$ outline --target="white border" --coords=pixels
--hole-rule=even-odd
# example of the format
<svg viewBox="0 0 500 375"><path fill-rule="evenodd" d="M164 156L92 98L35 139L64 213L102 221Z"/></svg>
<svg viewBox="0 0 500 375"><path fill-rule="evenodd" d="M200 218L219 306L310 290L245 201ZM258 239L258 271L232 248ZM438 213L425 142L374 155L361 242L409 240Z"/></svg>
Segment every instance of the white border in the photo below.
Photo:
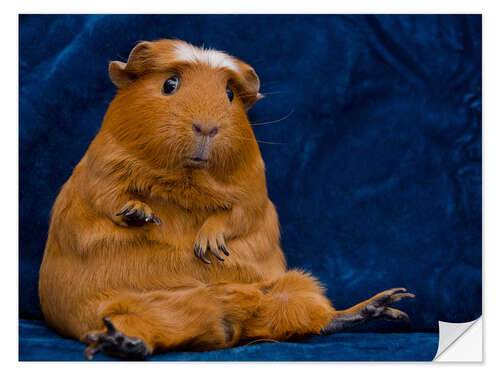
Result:
<svg viewBox="0 0 500 375"><path fill-rule="evenodd" d="M315 13L447 13L483 13L484 10L493 8L489 1L467 1L459 0L455 1L447 0L436 1L428 0L422 0L415 2L392 0L380 0L376 1L360 0L326 2L322 0L310 0L306 1L286 0L273 1L263 0L254 0L245 2L226 0L213 0L209 1L197 0L179 2L153 1L127 2L115 0L101 1L94 0L75 2L67 2L62 0L41 2L34 0L29 0L17 7L17 12L36 13L137 13L142 14L156 13L160 14L168 13L172 14L179 13L214 13L218 14L247 13L275 13L279 14L290 13L310 14Z"/></svg>
<svg viewBox="0 0 500 375"><path fill-rule="evenodd" d="M8 373L13 369L25 373L50 371L50 374L68 373L88 375L89 371L101 373L110 370L107 363L59 363L55 364L17 363L17 310L18 242L17 238L18 188L18 100L17 13L24 13L483 13L483 46L484 50L483 89L483 151L484 247L483 251L484 269L485 365L443 364L423 364L417 365L369 363L347 364L343 363L329 364L286 363L257 364L151 363L114 363L112 371L118 371L122 374L135 373L146 368L174 373L180 371L184 373L224 374L241 375L278 369L289 374L302 374L306 371L329 374L336 372L368 371L372 374L404 373L439 372L451 370L456 374L468 374L493 367L498 356L494 339L499 330L499 301L496 287L499 283L500 243L498 236L500 219L500 179L498 173L500 162L500 121L497 89L500 85L498 69L500 65L499 52L500 18L496 1L434 1L420 0L416 2L371 0L327 3L320 0L274 2L257 0L245 2L227 1L153 2L144 1L127 4L123 1L104 1L88 0L84 2L50 1L41 1L8 2L2 6L2 60L2 141L0 159L2 175L1 189L3 206L0 222L3 237L1 262L2 292L1 331L3 336L1 342L2 369Z"/></svg>

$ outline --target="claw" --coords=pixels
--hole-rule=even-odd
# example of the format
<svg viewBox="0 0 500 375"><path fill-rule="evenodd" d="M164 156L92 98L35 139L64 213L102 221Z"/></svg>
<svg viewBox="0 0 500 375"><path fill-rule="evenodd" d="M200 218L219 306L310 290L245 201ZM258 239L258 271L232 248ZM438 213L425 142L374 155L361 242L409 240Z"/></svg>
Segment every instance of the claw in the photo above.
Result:
<svg viewBox="0 0 500 375"><path fill-rule="evenodd" d="M218 239L216 239L216 242L219 249L220 250L227 256L229 256L230 255L225 245L225 236L222 232L222 240L220 243Z"/></svg>
<svg viewBox="0 0 500 375"><path fill-rule="evenodd" d="M204 253L201 247L197 244L196 244L194 248L195 255L207 264L211 264L211 262L207 259L206 258Z"/></svg>
<svg viewBox="0 0 500 375"><path fill-rule="evenodd" d="M206 258L204 253L202 252L200 252L200 256L201 260L205 262L207 264L211 264L211 262L207 259Z"/></svg>
<svg viewBox="0 0 500 375"><path fill-rule="evenodd" d="M126 212L127 212L129 208L126 204L117 214L116 212L116 216L118 216L122 215Z"/></svg>
<svg viewBox="0 0 500 375"><path fill-rule="evenodd" d="M218 251L216 249L212 249L211 247L209 248L212 253L218 260L223 261L224 261L224 258L222 258Z"/></svg>
<svg viewBox="0 0 500 375"><path fill-rule="evenodd" d="M137 209L131 209L130 211L125 214L125 216L129 217L135 215L137 213Z"/></svg>
<svg viewBox="0 0 500 375"><path fill-rule="evenodd" d="M224 244L218 244L219 249L227 256L231 255L230 254L226 248Z"/></svg>

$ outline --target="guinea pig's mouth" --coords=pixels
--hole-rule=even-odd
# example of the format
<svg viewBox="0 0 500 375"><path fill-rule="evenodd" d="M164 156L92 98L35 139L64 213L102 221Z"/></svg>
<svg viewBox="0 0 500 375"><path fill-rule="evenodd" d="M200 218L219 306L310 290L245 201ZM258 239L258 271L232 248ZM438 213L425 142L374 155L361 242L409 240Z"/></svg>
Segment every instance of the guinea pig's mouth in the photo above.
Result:
<svg viewBox="0 0 500 375"><path fill-rule="evenodd" d="M205 164L207 163L208 159L204 159L199 157L189 157L186 159L188 167L189 166L196 167L201 167Z"/></svg>
<svg viewBox="0 0 500 375"><path fill-rule="evenodd" d="M188 159L194 162L206 162L209 160L207 159L203 159L199 157L191 157Z"/></svg>

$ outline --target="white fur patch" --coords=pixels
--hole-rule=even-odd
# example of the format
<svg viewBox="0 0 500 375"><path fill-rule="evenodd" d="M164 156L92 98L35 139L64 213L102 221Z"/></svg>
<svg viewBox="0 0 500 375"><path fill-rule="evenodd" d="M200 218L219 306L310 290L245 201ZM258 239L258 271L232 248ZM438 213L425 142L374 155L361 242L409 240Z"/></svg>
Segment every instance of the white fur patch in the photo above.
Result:
<svg viewBox="0 0 500 375"><path fill-rule="evenodd" d="M178 59L182 61L193 63L201 63L206 64L214 68L218 68L222 67L230 69L234 71L239 71L237 66L230 56L220 51L215 50L211 49L206 49L193 46L189 44L180 43L176 45L175 50Z"/></svg>

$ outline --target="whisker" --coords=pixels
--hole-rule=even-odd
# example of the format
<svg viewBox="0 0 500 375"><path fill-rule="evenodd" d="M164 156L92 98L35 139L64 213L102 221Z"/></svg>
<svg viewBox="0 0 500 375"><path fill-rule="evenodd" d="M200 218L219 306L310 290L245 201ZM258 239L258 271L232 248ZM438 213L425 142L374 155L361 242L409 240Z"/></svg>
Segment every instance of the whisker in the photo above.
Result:
<svg viewBox="0 0 500 375"><path fill-rule="evenodd" d="M293 114L294 110L293 108L287 115L279 119L271 121L265 122L255 123L251 123L252 126L258 126L272 124L280 122L285 120L291 116Z"/></svg>
<svg viewBox="0 0 500 375"><path fill-rule="evenodd" d="M265 92L261 91L259 92L263 95L270 95L277 94L288 93L290 92L286 90L282 90L280 91L275 91Z"/></svg>
<svg viewBox="0 0 500 375"><path fill-rule="evenodd" d="M255 140L257 143L268 144L282 145L286 143L279 142L276 142L266 141L255 139ZM253 138L240 137L236 136L232 136L232 138L245 140L250 141L254 140L253 139Z"/></svg>
<svg viewBox="0 0 500 375"><path fill-rule="evenodd" d="M265 97L267 96L279 94L288 93L288 91L280 91L268 92L264 92L260 91L259 94L261 94ZM253 97L256 95L252 94L247 94L249 95L241 95L238 97L242 98Z"/></svg>
<svg viewBox="0 0 500 375"><path fill-rule="evenodd" d="M258 140L256 139L257 142L263 144L269 144L280 145L284 145L285 143L280 142L276 142L264 141Z"/></svg>

